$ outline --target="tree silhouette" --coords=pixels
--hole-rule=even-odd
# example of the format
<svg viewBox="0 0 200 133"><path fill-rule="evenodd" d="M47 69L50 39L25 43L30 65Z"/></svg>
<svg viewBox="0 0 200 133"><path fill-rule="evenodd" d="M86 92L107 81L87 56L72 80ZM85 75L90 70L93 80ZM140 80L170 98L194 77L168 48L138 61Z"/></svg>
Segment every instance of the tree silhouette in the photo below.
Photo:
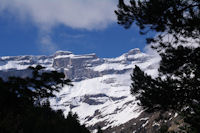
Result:
<svg viewBox="0 0 200 133"><path fill-rule="evenodd" d="M3 133L47 133L45 132L52 133L58 132L69 133L73 133L77 132L82 133L90 133L85 126L80 124L77 118L77 115L73 115L73 117L69 120L70 112L67 118L65 118L61 110L55 111L50 108L50 104L48 98L55 96L53 91L59 91L63 85L72 85L70 80L64 78L64 74L55 71L47 72L43 71L43 66L38 66L34 67L29 67L33 73L31 77L23 78L15 77L11 77L6 81L0 80L0 132Z"/></svg>
<svg viewBox="0 0 200 133"><path fill-rule="evenodd" d="M200 25L199 26L200 18L200 1L198 0L143 0L145 1L137 0L130 0L130 4L126 5L123 0L119 0L118 10L114 11L117 15L118 19L118 23L126 28L130 28L133 23L134 23L140 28L140 32L141 34L145 34L151 31L154 31L160 33L156 38L148 38L147 41L148 43L155 42L159 42L162 47L170 45L171 43L174 44L188 42L187 38L197 39L196 42L199 43ZM163 39L166 35L170 35L169 34L173 36L173 39L172 39L168 42L163 43ZM181 36L182 38L179 37Z"/></svg>
<svg viewBox="0 0 200 133"><path fill-rule="evenodd" d="M147 38L147 43L151 43L153 48L157 50L161 57L161 60L159 70L159 76L154 79L146 74L136 66L132 75L131 93L137 97L140 101L142 106L149 111L162 110L172 110L178 112L184 116L186 122L190 124L192 132L200 132L199 124L200 118L199 107L200 109L200 62L199 58L200 54L200 24L199 26L200 18L200 0L130 0L130 4L125 4L123 0L119 0L118 10L115 11L118 18L118 23L126 28L130 28L133 23L140 27L140 34L146 34L151 31L159 33L154 38Z"/></svg>

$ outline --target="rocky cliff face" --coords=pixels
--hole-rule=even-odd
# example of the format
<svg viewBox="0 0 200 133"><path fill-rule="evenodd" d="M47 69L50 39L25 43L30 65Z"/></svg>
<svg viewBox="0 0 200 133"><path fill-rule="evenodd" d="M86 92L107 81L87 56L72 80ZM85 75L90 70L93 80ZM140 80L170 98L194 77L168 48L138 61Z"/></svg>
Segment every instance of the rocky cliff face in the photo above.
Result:
<svg viewBox="0 0 200 133"><path fill-rule="evenodd" d="M67 78L72 79L74 86L72 87L67 86L63 87L62 91L58 93L56 98L50 100L52 108L56 109L60 109L64 111L64 114L67 114L70 110L78 113L81 122L86 124L91 130L95 132L96 125L99 125L108 132L123 131L124 124L129 125L133 122L137 122L139 124L136 126L142 128L146 122L146 126L148 124L145 120L150 117L143 114L143 110L137 105L138 101L135 100L135 97L130 95L130 75L132 71L136 64L137 65L142 68L145 72L154 76L157 74L157 70L159 59L141 52L139 49L133 49L128 52L118 57L114 58L98 58L95 54L77 55L67 51L57 51L54 55L50 56L28 56L0 57L0 76L5 79L10 76L20 76L25 77L31 75L26 68L29 66L34 66L39 64L45 67L47 71L50 70L56 70L64 72ZM136 128L132 128L129 132L137 131ZM143 118L144 120L139 120Z"/></svg>

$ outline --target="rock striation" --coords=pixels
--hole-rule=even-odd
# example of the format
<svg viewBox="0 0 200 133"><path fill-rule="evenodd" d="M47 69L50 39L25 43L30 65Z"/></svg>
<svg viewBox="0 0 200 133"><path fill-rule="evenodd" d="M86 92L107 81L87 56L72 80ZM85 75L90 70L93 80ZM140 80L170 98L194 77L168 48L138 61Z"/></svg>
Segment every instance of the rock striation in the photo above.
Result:
<svg viewBox="0 0 200 133"><path fill-rule="evenodd" d="M114 132L115 130L124 131L125 125L130 126L132 122L138 122L136 127L144 128L144 125L147 120L139 121L143 118L150 117L143 113L143 110L138 106L137 101L134 96L130 95L130 87L129 87L131 83L130 76L135 65L137 65L147 73L152 75L156 77L158 65L160 58L150 55L143 53L138 49L133 49L126 53L125 53L118 57L114 58L99 58L94 54L76 55L71 52L67 51L58 51L54 54L49 56L12 56L0 57L0 76L5 80L10 76L19 76L24 78L30 76L31 74L27 67L32 66L40 65L44 66L46 71L56 70L64 72L65 76L73 81L74 87L64 86L62 90L58 93L56 98L50 100L52 108L57 109L63 110L64 114L67 114L70 110L78 113L81 122L86 124L91 130L95 132L97 125L99 125L108 132ZM129 132L137 132L136 128L130 128Z"/></svg>

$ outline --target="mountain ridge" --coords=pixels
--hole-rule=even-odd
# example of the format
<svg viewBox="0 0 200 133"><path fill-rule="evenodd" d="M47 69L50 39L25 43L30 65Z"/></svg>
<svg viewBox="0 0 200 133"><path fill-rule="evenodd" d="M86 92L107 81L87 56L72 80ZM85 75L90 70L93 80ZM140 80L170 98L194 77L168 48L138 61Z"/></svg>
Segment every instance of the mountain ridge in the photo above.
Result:
<svg viewBox="0 0 200 133"><path fill-rule="evenodd" d="M72 87L66 86L58 93L56 98L50 99L51 107L56 110L59 109L63 110L65 115L70 111L77 113L81 122L86 124L93 132L97 125L101 125L102 129L107 129L116 127L121 125L127 122L140 116L143 111L138 105L138 101L136 101L134 96L130 95L130 87L129 87L131 83L130 76L135 65L137 65L147 73L155 76L157 73L158 64L160 59L157 57L143 53L137 48L129 51L116 58L98 58L96 54L92 54L76 55L71 52L67 51L58 51L54 54L49 56L14 56L0 57L0 77L3 77L5 79L10 76L19 76L24 77L29 76L28 70L26 69L28 66L43 65L47 71L54 70L64 72L65 76L73 81L74 86Z"/></svg>

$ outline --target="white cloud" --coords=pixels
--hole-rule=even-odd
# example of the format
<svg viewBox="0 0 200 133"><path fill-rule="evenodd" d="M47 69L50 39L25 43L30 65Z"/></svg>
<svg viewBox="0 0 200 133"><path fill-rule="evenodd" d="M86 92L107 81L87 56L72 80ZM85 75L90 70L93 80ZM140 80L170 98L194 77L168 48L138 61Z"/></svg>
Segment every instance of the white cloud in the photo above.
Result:
<svg viewBox="0 0 200 133"><path fill-rule="evenodd" d="M40 45L39 46L40 51L44 53L48 53L51 54L56 51L58 50L58 49L57 45L53 42L49 34L47 32L46 34L40 35L39 42Z"/></svg>
<svg viewBox="0 0 200 133"><path fill-rule="evenodd" d="M177 44L176 41L175 37L171 34L165 33L163 33L161 34L165 36L162 38L162 42L168 44L166 43L171 43L174 48L176 48L176 47L181 45L185 47L188 47L195 48L199 47L200 39L198 38L196 39L188 37L187 38L182 36L179 34L177 34L179 41ZM158 46L160 46L160 43L158 42L156 43L148 44L151 46L158 47L159 53L165 52L166 49ZM147 52L151 52L153 55L153 50L152 53L148 46L145 48ZM157 38L159 34L159 33L155 35L155 38ZM179 40L185 41L185 43L184 43Z"/></svg>
<svg viewBox="0 0 200 133"><path fill-rule="evenodd" d="M56 43L52 40L51 36L52 28L59 25L62 25L76 29L94 30L106 28L108 25L116 22L116 18L114 12L117 7L118 0L0 0L0 16L5 15L13 17L18 20L24 22L28 21L36 25L39 29L39 48L42 52L46 53L50 53L54 52L58 49ZM74 38L83 37L81 36L73 36ZM68 37L73 37L69 35L68 35Z"/></svg>
<svg viewBox="0 0 200 133"><path fill-rule="evenodd" d="M152 45L151 44L147 44L144 48L144 50L143 48L144 52L150 55L159 56L159 55L156 50L151 48Z"/></svg>
<svg viewBox="0 0 200 133"><path fill-rule="evenodd" d="M89 30L106 28L108 25L116 21L115 19L114 11L117 6L117 0L0 0L0 14L5 11L8 11L9 13L17 18L24 20L32 20L35 24L41 28L50 28L56 25L61 24L62 24L69 27L81 29L85 29Z"/></svg>
<svg viewBox="0 0 200 133"><path fill-rule="evenodd" d="M187 47L195 48L199 47L199 41L200 41L197 37L197 39L189 38L185 38L182 36L181 36L178 38L189 42L185 43L181 43L179 42L178 44L174 44L173 47L176 47L180 45ZM144 52L155 57L154 59L159 60L161 60L161 56L159 54L156 49L153 49L150 47L155 46L159 46L159 43L150 43L152 44L147 44L144 48L143 50L146 51ZM174 35L167 34L165 37L164 35L163 42L167 43L165 42L171 42L173 45L173 43L175 40L173 36ZM158 49L161 50L160 53L165 52L165 51L164 47L163 49ZM156 38L159 34L156 34L158 35L155 35Z"/></svg>

